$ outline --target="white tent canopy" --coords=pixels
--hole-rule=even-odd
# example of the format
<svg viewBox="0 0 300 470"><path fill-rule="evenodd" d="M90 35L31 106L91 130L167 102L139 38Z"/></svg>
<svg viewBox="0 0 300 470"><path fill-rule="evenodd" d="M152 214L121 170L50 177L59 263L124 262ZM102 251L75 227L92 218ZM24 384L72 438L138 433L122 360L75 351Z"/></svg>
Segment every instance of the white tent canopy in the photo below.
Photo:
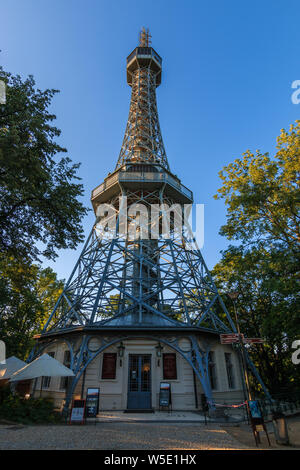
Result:
<svg viewBox="0 0 300 470"><path fill-rule="evenodd" d="M0 380L5 380L9 379L12 375L13 374L18 371L26 365L27 364L23 361L14 356L10 356L12 357L7 358L5 362L5 364L0 363Z"/></svg>
<svg viewBox="0 0 300 470"><path fill-rule="evenodd" d="M73 371L65 366L55 359L51 357L45 353L13 374L10 379L11 382L15 381L26 380L32 379L44 376L52 377L57 376L74 376Z"/></svg>

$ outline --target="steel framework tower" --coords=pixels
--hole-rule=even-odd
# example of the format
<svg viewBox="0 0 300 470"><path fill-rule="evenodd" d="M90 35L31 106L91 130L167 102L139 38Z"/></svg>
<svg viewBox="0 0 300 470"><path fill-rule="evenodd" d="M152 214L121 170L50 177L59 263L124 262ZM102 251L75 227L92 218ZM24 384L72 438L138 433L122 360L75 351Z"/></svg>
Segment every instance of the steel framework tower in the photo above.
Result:
<svg viewBox="0 0 300 470"><path fill-rule="evenodd" d="M214 335L237 330L219 294L187 223L180 225L179 231L175 221L184 219L185 207L193 203L193 195L170 170L159 124L156 100L156 89L161 83L162 59L150 45L150 34L144 29L140 35L140 43L127 58L127 82L132 89L129 115L124 138L115 170L92 193L91 199L96 216L96 221L70 277L38 341L32 357L39 353L50 342L63 338L68 343L71 354L71 364L75 377L68 390L66 404L67 408L79 379L90 362L110 345L119 343L129 338L151 338L170 346L187 360L194 371L212 408L214 407L208 371L209 345L198 341L198 334ZM102 340L96 351L89 347L90 338L95 334ZM179 342L182 337L189 338L190 349L182 349ZM124 228L132 227L135 236L130 237ZM253 365L249 362L257 378L261 382ZM167 221L169 231L163 230Z"/></svg>

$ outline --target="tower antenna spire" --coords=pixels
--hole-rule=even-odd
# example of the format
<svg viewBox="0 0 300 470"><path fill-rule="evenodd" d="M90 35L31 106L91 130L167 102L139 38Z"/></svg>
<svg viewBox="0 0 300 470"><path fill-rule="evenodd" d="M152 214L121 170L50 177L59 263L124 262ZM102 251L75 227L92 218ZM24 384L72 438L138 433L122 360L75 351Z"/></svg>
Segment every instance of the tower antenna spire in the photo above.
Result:
<svg viewBox="0 0 300 470"><path fill-rule="evenodd" d="M149 28L145 29L147 28L143 27L139 34L139 46L142 47L149 47L151 43L151 38L152 36L150 35Z"/></svg>

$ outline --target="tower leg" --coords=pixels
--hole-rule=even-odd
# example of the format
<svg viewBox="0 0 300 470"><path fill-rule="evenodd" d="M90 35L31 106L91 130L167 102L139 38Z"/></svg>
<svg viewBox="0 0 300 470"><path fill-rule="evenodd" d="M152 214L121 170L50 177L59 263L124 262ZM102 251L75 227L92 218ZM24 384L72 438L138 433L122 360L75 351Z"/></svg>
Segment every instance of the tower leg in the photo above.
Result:
<svg viewBox="0 0 300 470"><path fill-rule="evenodd" d="M74 392L81 375L82 371L83 371L85 362L88 360L89 355L88 346L87 348L88 342L88 336L84 336L82 341L78 355L74 359L73 370L75 375L72 381L68 387L67 390L65 402L62 413L65 416L67 416Z"/></svg>
<svg viewBox="0 0 300 470"><path fill-rule="evenodd" d="M208 359L209 349L202 351L199 346L195 336L191 336L190 339L191 340L193 369L201 384L203 389L209 409L210 413L214 413L216 409L213 397L212 392L208 370Z"/></svg>

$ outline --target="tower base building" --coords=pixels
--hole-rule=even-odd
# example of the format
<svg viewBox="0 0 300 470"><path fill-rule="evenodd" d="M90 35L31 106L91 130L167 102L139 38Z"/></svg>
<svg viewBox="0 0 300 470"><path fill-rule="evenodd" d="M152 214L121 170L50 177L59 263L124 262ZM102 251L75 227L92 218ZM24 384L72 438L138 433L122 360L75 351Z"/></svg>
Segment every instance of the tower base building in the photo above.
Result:
<svg viewBox="0 0 300 470"><path fill-rule="evenodd" d="M47 353L66 365L70 366L71 350L79 348L84 336L87 340L87 352L95 357L89 362L80 377L72 394L73 399L86 398L87 388L100 388L100 410L160 410L159 395L161 383L168 382L171 387L172 410L202 410L205 392L190 363L190 357L192 350L192 340L186 331L128 331L107 331L99 334L92 332L74 332L63 338L43 338L39 345ZM237 404L245 400L239 355L230 345L221 345L219 335L205 331L191 332L201 348L208 351L208 371L213 399L216 403ZM54 398L56 408L62 409L65 403L68 386L72 380L64 377L42 377L36 385L36 395Z"/></svg>

